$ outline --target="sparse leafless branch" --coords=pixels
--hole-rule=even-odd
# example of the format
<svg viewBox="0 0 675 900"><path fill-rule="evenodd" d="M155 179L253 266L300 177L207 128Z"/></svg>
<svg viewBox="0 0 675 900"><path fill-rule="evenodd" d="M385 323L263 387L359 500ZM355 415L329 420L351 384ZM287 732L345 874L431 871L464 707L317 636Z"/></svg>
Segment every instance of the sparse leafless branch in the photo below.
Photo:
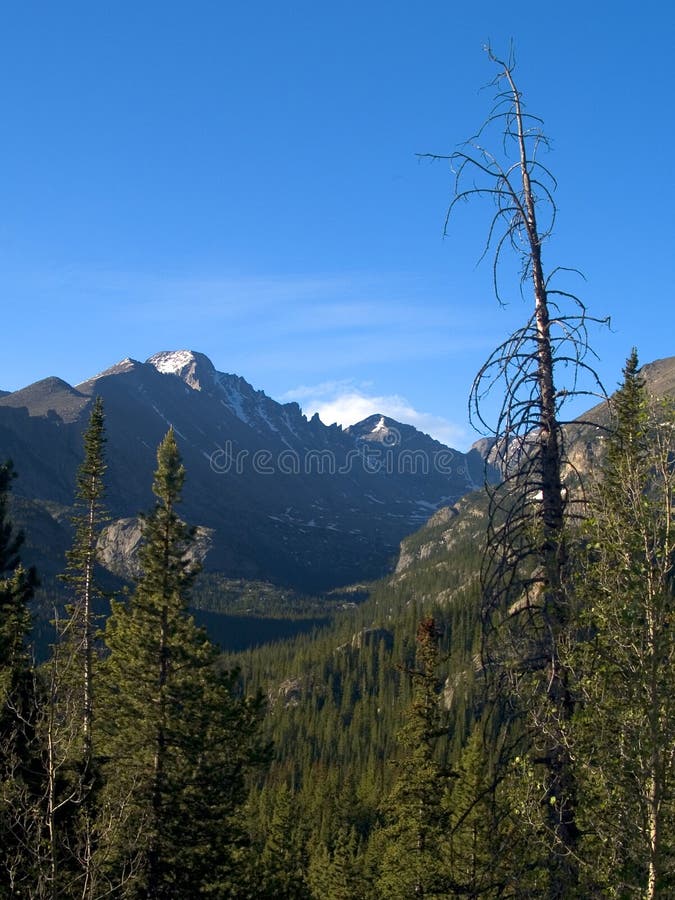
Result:
<svg viewBox="0 0 675 900"><path fill-rule="evenodd" d="M515 705L537 748L537 758L545 770L542 827L554 839L550 845L550 897L562 897L575 881L574 854L576 839L574 784L563 744L554 737L554 727L540 728L554 715L571 715L573 703L558 648L568 623L566 523L582 513L584 501L581 479L568 464L565 447L566 410L574 397L606 395L593 368L588 326L607 322L592 316L567 282L578 271L561 265L545 271L541 250L555 228L557 210L554 196L557 184L549 168L539 158L549 145L541 119L528 113L514 78L514 60L502 61L487 47L488 57L499 69L493 85L497 92L492 111L475 136L455 152L441 158L449 164L455 185L443 228L447 236L461 201L488 200L494 205L481 258L492 253L494 294L501 306L508 301L503 273L507 255L519 264L521 297L531 292L531 313L527 321L495 349L475 377L468 406L472 423L495 438L490 460L502 472L501 484L490 489L488 534L481 575L484 665L500 691L506 682L519 700ZM487 398L500 397L494 418L487 413Z"/></svg>

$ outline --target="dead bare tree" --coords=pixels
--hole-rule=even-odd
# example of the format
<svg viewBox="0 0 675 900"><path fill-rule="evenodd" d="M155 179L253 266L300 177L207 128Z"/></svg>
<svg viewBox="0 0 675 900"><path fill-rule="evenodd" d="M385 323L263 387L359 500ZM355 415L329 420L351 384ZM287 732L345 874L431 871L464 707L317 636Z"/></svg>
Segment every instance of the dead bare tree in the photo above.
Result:
<svg viewBox="0 0 675 900"><path fill-rule="evenodd" d="M469 403L472 422L495 437L491 460L502 470L502 482L490 491L489 526L482 570L482 609L485 663L497 694L510 696L526 733L530 760L540 774L541 789L537 825L546 838L547 895L551 898L573 897L577 878L575 852L579 837L575 816L575 788L564 740L559 739L560 724L571 717L574 704L567 672L561 663L560 646L570 629L566 575L568 564L566 529L570 518L579 513L583 499L578 478L565 481L564 408L567 401L581 394L605 395L589 360L588 325L602 321L588 315L582 300L559 283L576 270L558 267L546 274L541 249L552 233L556 217L555 178L539 158L548 146L541 119L528 113L514 78L515 60L502 61L487 47L488 58L497 66L495 106L477 135L450 156L424 155L450 162L454 177L454 194L446 215L445 232L460 202L478 198L491 200L495 206L482 256L493 253L493 282L497 301L504 305L503 274L507 256L520 264L519 292L523 298L531 290L531 312L526 323L494 350L475 378ZM499 392L502 399L493 425L488 422L485 398ZM567 388L558 388L558 374L565 369Z"/></svg>

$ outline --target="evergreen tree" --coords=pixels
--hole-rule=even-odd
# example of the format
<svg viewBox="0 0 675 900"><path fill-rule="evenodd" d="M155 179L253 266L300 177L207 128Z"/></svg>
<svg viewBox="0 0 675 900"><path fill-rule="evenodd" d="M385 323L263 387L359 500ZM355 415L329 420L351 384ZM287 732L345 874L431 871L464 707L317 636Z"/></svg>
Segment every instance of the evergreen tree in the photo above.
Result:
<svg viewBox="0 0 675 900"><path fill-rule="evenodd" d="M415 687L405 726L399 734L401 757L398 761L398 776L385 807L386 824L383 834L384 849L378 887L383 897L400 898L431 896L449 889L449 874L443 859L449 822L444 800L451 775L443 759L438 757L439 743L449 732L440 707L439 698L441 686L438 675L438 635L434 618L426 618L418 626L416 668L408 671Z"/></svg>
<svg viewBox="0 0 675 900"><path fill-rule="evenodd" d="M85 770L90 767L92 760L93 675L95 659L95 600L100 597L94 578L97 544L105 517L103 503L104 487L103 478L106 468L104 456L105 432L103 405L101 398L97 398L94 403L87 429L83 435L84 459L78 471L76 485L76 501L77 511L73 521L75 532L73 547L67 554L68 567L64 579L73 593L73 602L68 611L70 616L63 623L60 636L69 667L73 669L82 742L82 763Z"/></svg>
<svg viewBox="0 0 675 900"><path fill-rule="evenodd" d="M527 894L524 874L528 862L526 847L517 845L518 836L513 827L508 791L511 786L496 776L502 771L490 756L486 742L491 749L498 741L485 741L484 730L488 723L477 722L460 756L457 767L458 776L453 782L447 802L449 822L448 835L448 869L455 887L455 896L467 898L521 897Z"/></svg>
<svg viewBox="0 0 675 900"><path fill-rule="evenodd" d="M304 849L296 802L287 786L283 784L281 788L276 791L274 808L260 860L262 864L264 884L260 892L260 896L276 900L299 900L310 896L304 878Z"/></svg>
<svg viewBox="0 0 675 900"><path fill-rule="evenodd" d="M27 643L31 622L29 607L37 582L35 570L25 570L20 561L20 551L24 535L14 529L9 514L9 494L15 474L11 462L0 465L0 802L0 888L13 895L28 897L38 879L40 860L40 806L43 784L36 730L39 714L40 696Z"/></svg>
<svg viewBox="0 0 675 900"><path fill-rule="evenodd" d="M83 437L84 459L77 473L73 547L67 554L67 569L63 579L69 589L72 600L66 607L66 616L56 621L57 634L51 658L46 668L48 682L49 708L42 724L48 782L46 817L46 829L49 836L52 875L51 880L62 896L72 890L84 898L93 896L96 878L93 865L94 815L94 795L97 774L92 739L92 723L94 711L95 627L94 601L100 596L94 580L97 544L104 518L103 502L105 462L103 453L105 440L102 399L97 398L93 406L88 425Z"/></svg>
<svg viewBox="0 0 675 900"><path fill-rule="evenodd" d="M28 671L32 669L31 661L26 642L31 626L31 617L28 605L38 584L34 569L25 570L20 561L20 551L24 538L22 532L15 530L9 517L9 497L12 481L16 476L11 461L0 465L0 699L2 703L2 716L12 718L15 713L12 709L13 697Z"/></svg>
<svg viewBox="0 0 675 900"><path fill-rule="evenodd" d="M330 851L325 841L319 841L312 849L308 869L308 880L313 900L322 900L329 897L333 884L332 860Z"/></svg>
<svg viewBox="0 0 675 900"><path fill-rule="evenodd" d="M245 772L259 760L257 734L260 702L237 699L234 692L235 673L218 670L218 653L187 613L190 588L198 568L189 555L193 532L176 514L185 475L172 429L159 445L153 490L157 498L154 510L144 520L144 544L140 554L142 574L128 603L115 602L105 630L105 643L110 652L102 673L103 707L100 719L100 740L104 751L106 784L102 814L108 832L101 835L100 858L114 884L124 883L121 896L135 898L188 898L211 894L217 897L246 896L237 869L246 839L237 812L245 797Z"/></svg>
<svg viewBox="0 0 675 900"><path fill-rule="evenodd" d="M672 896L675 886L675 638L673 631L675 538L672 516L675 500L675 410L667 404L649 400L638 367L637 353L633 351L624 370L624 381L614 400L614 420L600 481L593 495L577 588L581 622L587 637L572 653L572 664L579 673L580 708L569 729L574 756L579 760L580 810L584 823L587 880L604 896L657 898Z"/></svg>
<svg viewBox="0 0 675 900"><path fill-rule="evenodd" d="M358 840L355 829L343 824L338 830L332 843L332 849L322 841L315 847L309 865L308 878L314 900L359 900L367 894L361 877Z"/></svg>

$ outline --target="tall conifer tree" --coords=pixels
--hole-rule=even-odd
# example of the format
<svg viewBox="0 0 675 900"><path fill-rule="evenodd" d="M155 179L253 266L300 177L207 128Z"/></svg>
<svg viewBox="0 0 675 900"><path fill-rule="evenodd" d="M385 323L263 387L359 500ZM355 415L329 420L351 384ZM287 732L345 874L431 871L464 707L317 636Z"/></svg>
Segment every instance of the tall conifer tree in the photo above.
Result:
<svg viewBox="0 0 675 900"><path fill-rule="evenodd" d="M95 659L95 601L100 595L94 579L97 545L105 515L103 504L104 487L103 478L106 468L104 456L105 434L103 403L98 397L93 406L88 427L83 437L84 458L77 475L76 490L76 514L74 518L75 534L73 547L67 554L68 567L64 579L73 592L73 602L63 626L62 635L66 640L75 664L80 723L81 727L83 764L86 768L91 764L92 752L93 685L93 671Z"/></svg>
<svg viewBox="0 0 675 900"><path fill-rule="evenodd" d="M137 898L185 898L209 895L220 897L239 896L236 868L239 848L245 841L235 813L244 798L244 775L256 759L259 704L239 700L233 694L234 674L217 670L218 653L187 612L191 586L198 569L190 553L193 531L180 520L177 511L185 475L172 429L159 445L153 490L157 498L154 510L144 520L144 543L140 555L142 574L128 603L115 602L106 627L105 642L110 652L104 668L104 713L101 717L101 738L106 758L105 820L113 824L100 849L113 881L125 883L122 896Z"/></svg>
<svg viewBox="0 0 675 900"><path fill-rule="evenodd" d="M56 640L46 672L49 695L48 711L42 723L48 784L45 813L51 860L51 881L54 890L64 894L72 889L85 898L93 896L96 878L93 865L93 847L95 839L94 795L97 775L92 737L92 726L94 711L95 629L95 601L100 595L94 580L97 544L104 519L103 499L104 450L105 441L103 403L98 397L93 405L88 425L83 436L84 457L77 474L76 486L73 547L67 554L67 571L62 577L68 588L70 597L65 616L56 620Z"/></svg>
<svg viewBox="0 0 675 900"><path fill-rule="evenodd" d="M603 896L654 898L672 896L675 889L675 638L673 631L675 571L675 467L675 410L671 404L649 399L634 350L624 368L624 380L614 400L614 427L609 437L602 477L592 498L578 586L580 614L588 639L574 649L573 666L580 674L578 687L582 702L569 730L574 754L581 763L579 773L588 876L598 883Z"/></svg>

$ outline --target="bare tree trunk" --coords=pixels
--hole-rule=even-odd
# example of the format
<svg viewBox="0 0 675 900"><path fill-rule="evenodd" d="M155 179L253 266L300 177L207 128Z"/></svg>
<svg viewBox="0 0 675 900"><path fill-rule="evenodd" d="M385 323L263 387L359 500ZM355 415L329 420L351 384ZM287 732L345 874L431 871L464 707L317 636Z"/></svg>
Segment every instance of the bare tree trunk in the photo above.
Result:
<svg viewBox="0 0 675 900"><path fill-rule="evenodd" d="M503 250L511 248L521 263L521 289L530 282L533 293L532 313L527 323L506 339L492 354L475 379L470 402L472 421L493 431L497 459L503 466L503 483L491 492L487 547L482 568L485 669L496 675L498 695L507 682L516 699L512 706L532 737L532 760L545 781L537 817L538 841L545 832L548 845L546 864L551 900L573 896L578 883L575 779L563 732L575 709L569 679L560 649L570 624L566 583L567 556L565 531L569 505L563 485L564 452L560 402L554 379L556 362L571 363L573 388L562 396L575 395L577 376L585 372L604 396L593 369L583 361L587 349L586 308L572 293L552 287L543 267L541 246L552 230L556 212L554 199L555 179L538 158L538 150L548 144L539 119L525 112L513 75L513 63L500 61L487 47L490 58L499 68L495 106L485 125L466 146L448 157L455 175L455 193L448 210L445 228L458 202L476 197L488 198L496 204L484 251L494 248L493 277L496 297L501 304L500 267ZM482 416L483 399L499 383L505 384L496 426L491 427ZM504 152L493 153L483 142L484 129L497 128ZM560 312L561 297L572 303L572 313ZM522 692L523 678L529 693Z"/></svg>
<svg viewBox="0 0 675 900"><path fill-rule="evenodd" d="M514 83L510 69L504 68L513 98L525 213L534 296L540 421L538 440L538 451L540 458L543 538L540 554L544 572L544 615L549 634L548 661L546 665L547 691L552 708L567 722L573 714L573 703L568 686L567 674L560 662L557 637L565 623L565 592L563 582L563 570L566 560L560 431L556 408L556 393L554 383L554 359L551 340L548 296L542 263L540 238L530 175L520 95ZM558 877L552 874L550 898L563 898L571 883L576 883L578 875L573 860L578 837L575 819L575 790L570 760L563 744L551 746L544 760L549 774L544 802L550 829L562 847L555 848L552 861L554 873L558 869Z"/></svg>

